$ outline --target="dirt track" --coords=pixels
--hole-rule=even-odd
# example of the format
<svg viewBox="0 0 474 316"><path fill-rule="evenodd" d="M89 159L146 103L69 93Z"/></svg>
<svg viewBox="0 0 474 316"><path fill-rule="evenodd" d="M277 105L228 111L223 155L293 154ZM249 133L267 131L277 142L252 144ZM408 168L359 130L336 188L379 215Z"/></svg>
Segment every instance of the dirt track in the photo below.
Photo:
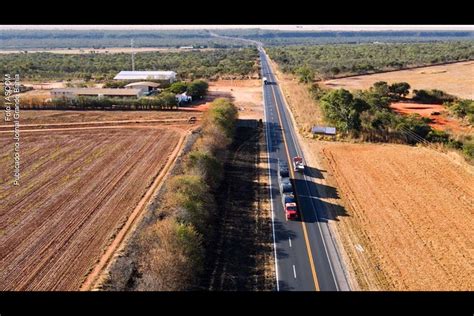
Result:
<svg viewBox="0 0 474 316"><path fill-rule="evenodd" d="M471 167L459 162L454 162L445 155L429 149L395 145L345 144L327 143L322 148L328 167L328 172L332 173L345 202L348 216L340 217L337 225L341 231L346 250L355 264L360 285L364 289L407 290L474 290L474 173ZM313 145L313 149L318 152L317 145Z"/></svg>
<svg viewBox="0 0 474 316"><path fill-rule="evenodd" d="M182 131L165 128L115 129L100 129L69 130L49 132L22 133L22 178L20 187L11 186L11 168L0 169L0 198L2 202L0 209L0 290L77 290L117 231L126 221L154 179L164 166L170 153L177 147ZM0 165L11 166L12 154L10 136L0 135Z"/></svg>

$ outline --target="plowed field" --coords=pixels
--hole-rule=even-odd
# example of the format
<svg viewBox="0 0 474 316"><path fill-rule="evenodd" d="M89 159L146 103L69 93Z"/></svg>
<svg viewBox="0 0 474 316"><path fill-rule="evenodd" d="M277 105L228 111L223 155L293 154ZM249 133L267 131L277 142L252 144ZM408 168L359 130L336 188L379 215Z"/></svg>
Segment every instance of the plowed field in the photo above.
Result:
<svg viewBox="0 0 474 316"><path fill-rule="evenodd" d="M21 139L21 185L15 188L12 184L13 147L10 134L0 134L0 239L0 290L78 290L85 279L114 237L127 220L165 164L183 136L181 129L152 127L148 128L134 128L67 130L48 132L38 131L33 133L25 132Z"/></svg>
<svg viewBox="0 0 474 316"><path fill-rule="evenodd" d="M403 290L474 290L474 174L470 166L452 160L446 155L429 149L397 145L348 144L334 144L328 143L322 148L329 170L333 175L346 204L348 216L340 218L339 226L344 230L345 248L358 268L362 287L368 289Z"/></svg>

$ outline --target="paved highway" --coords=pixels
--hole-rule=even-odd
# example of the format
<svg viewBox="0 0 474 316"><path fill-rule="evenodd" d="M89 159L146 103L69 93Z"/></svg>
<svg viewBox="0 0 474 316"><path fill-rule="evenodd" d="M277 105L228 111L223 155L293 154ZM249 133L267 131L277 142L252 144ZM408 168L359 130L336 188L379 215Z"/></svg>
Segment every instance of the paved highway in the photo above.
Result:
<svg viewBox="0 0 474 316"><path fill-rule="evenodd" d="M304 157L295 134L295 130L286 105L276 79L263 49L259 47L262 68L261 75L267 77L270 84L263 85L266 138L268 146L272 207L272 218L277 276L277 291L330 291L349 290L348 283L342 267L339 254L330 232L327 221L323 216L321 211L324 205L319 196L317 186L307 174L293 172L291 159L296 156ZM290 176L293 180L293 186L297 199L299 209L300 219L295 221L287 221L281 200L278 176L278 160L283 160L287 162L290 168Z"/></svg>

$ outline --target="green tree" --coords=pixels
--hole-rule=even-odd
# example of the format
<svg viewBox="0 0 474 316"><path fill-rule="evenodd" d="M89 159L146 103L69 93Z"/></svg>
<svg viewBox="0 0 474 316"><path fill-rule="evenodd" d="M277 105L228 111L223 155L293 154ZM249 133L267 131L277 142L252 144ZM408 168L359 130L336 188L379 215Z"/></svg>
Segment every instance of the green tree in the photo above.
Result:
<svg viewBox="0 0 474 316"><path fill-rule="evenodd" d="M187 90L187 95L191 96L194 99L200 98L204 97L207 93L208 89L208 85L209 86L207 82L203 80L195 80L189 84Z"/></svg>
<svg viewBox="0 0 474 316"><path fill-rule="evenodd" d="M360 118L360 111L368 107L364 103L364 101L358 98L354 99L353 95L348 91L344 89L337 89L329 92L321 98L321 106L327 120L343 131L348 132L356 132L360 130L361 123Z"/></svg>
<svg viewBox="0 0 474 316"><path fill-rule="evenodd" d="M314 77L314 73L309 67L303 66L305 67L300 67L296 72L299 77L300 82L305 83L310 83L313 81Z"/></svg>
<svg viewBox="0 0 474 316"><path fill-rule="evenodd" d="M390 90L388 85L387 82L383 81L378 81L373 84L373 92L381 96L385 96L388 97L389 95Z"/></svg>
<svg viewBox="0 0 474 316"><path fill-rule="evenodd" d="M172 83L168 90L173 93L178 94L184 93L188 88L188 86L185 82L181 81L177 81L177 82Z"/></svg>
<svg viewBox="0 0 474 316"><path fill-rule="evenodd" d="M234 134L235 126L238 116L238 111L234 104L228 100L223 98L219 98L214 100L206 114L205 121L203 125L216 125L227 138L232 139ZM207 120L210 123L206 123Z"/></svg>
<svg viewBox="0 0 474 316"><path fill-rule="evenodd" d="M209 191L209 187L200 176L194 175L179 175L171 179L170 186L170 190L175 193L173 196L174 201L169 201L178 208L179 214L179 218L186 223L189 223L195 226L198 232L202 234L208 233L211 211L215 209L215 204L212 196Z"/></svg>
<svg viewBox="0 0 474 316"><path fill-rule="evenodd" d="M408 83L404 82L397 82L399 83L394 83L389 86L389 92L397 98L403 98L407 95L409 94L410 85Z"/></svg>

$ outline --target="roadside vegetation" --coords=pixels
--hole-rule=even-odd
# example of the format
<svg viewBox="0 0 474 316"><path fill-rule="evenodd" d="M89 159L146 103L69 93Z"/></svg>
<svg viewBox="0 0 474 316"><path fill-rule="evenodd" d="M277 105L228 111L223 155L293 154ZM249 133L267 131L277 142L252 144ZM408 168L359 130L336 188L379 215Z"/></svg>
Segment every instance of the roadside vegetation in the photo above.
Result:
<svg viewBox="0 0 474 316"><path fill-rule="evenodd" d="M47 53L0 54L0 73L20 73L23 80L65 80L82 79L86 81L104 81L112 79L119 71L131 69L131 63L130 54L123 53L113 54L90 54L74 55ZM226 76L240 78L254 76L258 73L257 52L256 48L244 48L240 49L224 49L204 51L162 52L153 52L135 53L135 66L137 70L172 70L178 73L178 78L192 80L198 78L215 79Z"/></svg>
<svg viewBox="0 0 474 316"><path fill-rule="evenodd" d="M200 274L203 272L206 249L212 246L207 238L213 231L217 209L216 198L222 179L222 170L227 148L232 141L238 114L237 108L229 101L225 99L217 99L212 102L208 111L204 114L201 133L190 152L184 157L181 171L170 178L165 186L165 193L160 198L160 203L157 209L158 217L154 220L148 222L143 229L137 231L138 236L133 247L136 255L134 261L138 264L130 280L125 281L120 288L106 285L106 289L110 288L124 290L164 290L171 291L192 289L198 286ZM108 283L118 282L112 279ZM120 275L117 279L125 277Z"/></svg>
<svg viewBox="0 0 474 316"><path fill-rule="evenodd" d="M323 90L316 84L310 85L311 94L319 104L326 122L335 126L341 135L353 138L360 138L366 141L381 142L394 142L411 144L424 143L438 143L454 149L461 150L469 159L473 158L473 141L472 136L454 137L448 132L435 130L429 125L430 119L414 114L405 116L395 112L390 107L390 103L404 99L409 92L410 86L407 82L394 83L389 86L385 81L376 82L369 90L359 90L352 93L345 89L329 90ZM426 91L426 95L430 96L430 101L445 102L450 99L452 103L448 107L452 113L464 117L473 115L473 100L460 100L438 90ZM415 97L425 95L424 89L414 93Z"/></svg>
<svg viewBox="0 0 474 316"><path fill-rule="evenodd" d="M474 41L457 41L453 42L415 43L390 43L341 44L302 46L270 47L266 49L271 59L278 63L282 71L296 75L304 82L309 82L352 75L366 74L443 63L474 59Z"/></svg>

